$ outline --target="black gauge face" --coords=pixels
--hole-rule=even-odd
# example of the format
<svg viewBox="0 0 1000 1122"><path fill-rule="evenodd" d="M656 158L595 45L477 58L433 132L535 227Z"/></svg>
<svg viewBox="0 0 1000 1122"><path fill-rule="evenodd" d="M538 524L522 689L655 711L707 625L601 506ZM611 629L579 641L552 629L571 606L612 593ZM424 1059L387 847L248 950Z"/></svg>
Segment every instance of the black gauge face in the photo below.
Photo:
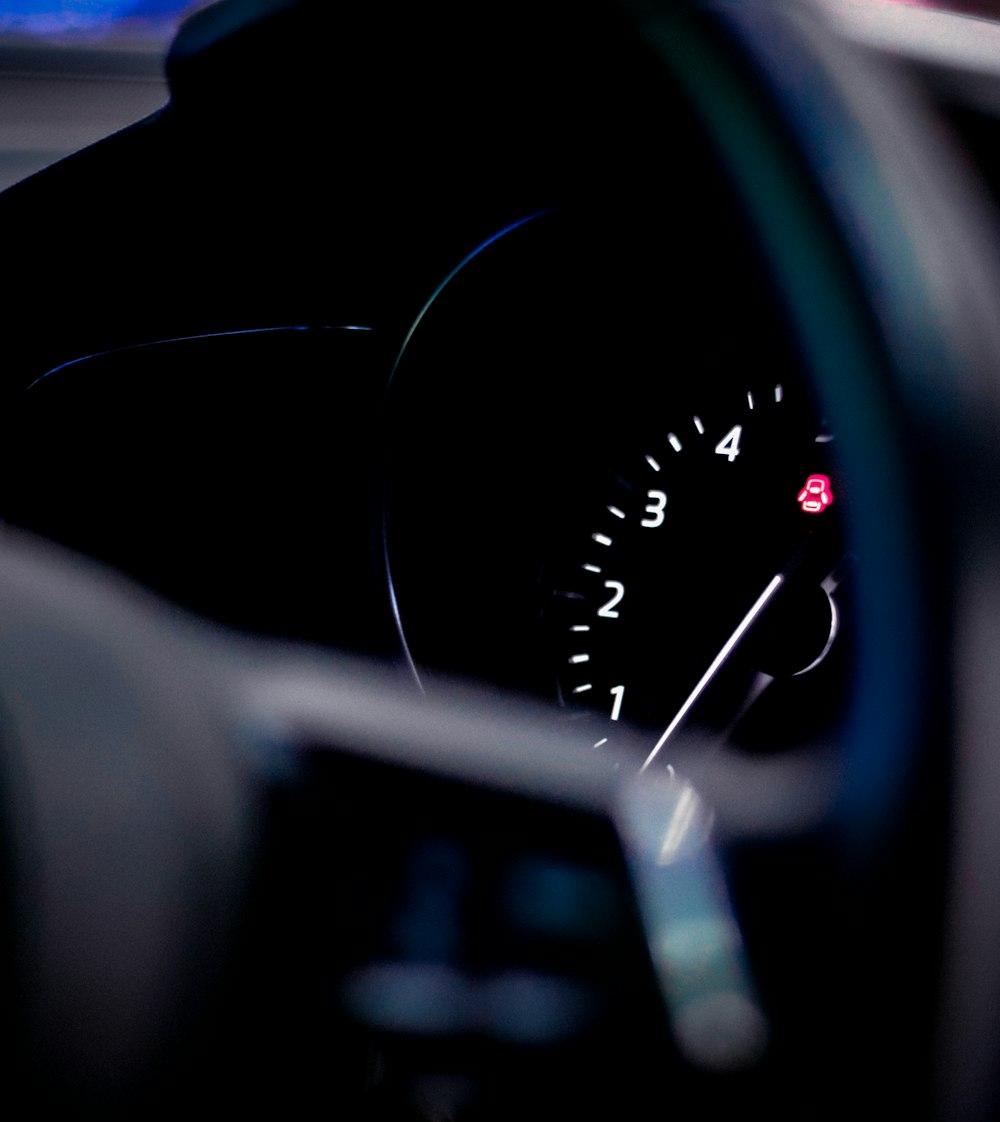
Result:
<svg viewBox="0 0 1000 1122"><path fill-rule="evenodd" d="M425 689L436 675L466 676L559 702L579 729L581 746L611 744L626 724L648 735L650 752L672 728L656 757L669 763L668 743L683 728L749 751L770 751L802 745L837 728L851 690L851 581L841 533L849 486L837 466L835 433L828 430L780 308L740 230L722 223L692 233L668 216L658 226L638 216L568 212L532 220L490 243L451 277L418 323L397 368L390 396L393 460L389 472L386 550L400 630Z"/></svg>
<svg viewBox="0 0 1000 1122"><path fill-rule="evenodd" d="M669 758L668 744L686 726L746 746L777 748L831 717L841 699L842 659L836 657L850 568L843 555L839 513L845 500L832 459L833 433L825 432L796 386L759 377L719 392L709 387L700 402L696 392L665 417L662 432L639 445L582 508L577 529L558 552L547 575L547 616L560 698L565 705L593 715L593 742L598 748L613 740L616 722L626 722L650 730L650 758ZM761 721L775 695L782 695L780 714Z"/></svg>

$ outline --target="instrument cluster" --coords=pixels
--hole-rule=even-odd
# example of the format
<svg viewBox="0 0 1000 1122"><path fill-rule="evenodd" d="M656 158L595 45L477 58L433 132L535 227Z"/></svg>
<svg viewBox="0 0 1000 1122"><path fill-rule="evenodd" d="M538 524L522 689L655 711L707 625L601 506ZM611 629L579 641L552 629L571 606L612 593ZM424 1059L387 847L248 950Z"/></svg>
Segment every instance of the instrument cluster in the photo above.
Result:
<svg viewBox="0 0 1000 1122"><path fill-rule="evenodd" d="M835 437L802 352L789 341L779 297L753 241L728 209L693 223L677 192L652 215L557 212L535 216L493 239L455 271L421 315L397 365L389 396L391 466L386 493L386 550L397 621L415 673L428 689L438 674L471 676L560 702L579 726L582 746L603 749L625 723L649 733L649 764L688 722L719 740L759 752L800 744L835 728L849 690L854 607L841 512L850 504L850 481L837 460Z"/></svg>

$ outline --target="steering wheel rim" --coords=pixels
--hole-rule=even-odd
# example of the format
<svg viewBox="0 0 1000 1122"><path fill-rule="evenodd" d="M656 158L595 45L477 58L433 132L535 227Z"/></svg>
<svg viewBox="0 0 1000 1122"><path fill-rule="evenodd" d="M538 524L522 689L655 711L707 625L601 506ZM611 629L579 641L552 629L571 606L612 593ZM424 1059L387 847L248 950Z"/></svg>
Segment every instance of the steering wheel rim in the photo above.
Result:
<svg viewBox="0 0 1000 1122"><path fill-rule="evenodd" d="M917 844L909 857L898 852L901 836L914 840L912 818L916 804L936 824L938 845L951 847L939 900L949 916L940 941L930 940L941 959L928 1014L934 1020L932 1116L992 1118L997 1107L1000 1042L993 1010L1000 983L995 957L998 918L982 899L982 878L995 864L998 847L991 801L997 790L995 765L987 746L997 725L984 668L996 659L996 488L998 332L995 216L962 176L962 161L900 75L878 69L825 33L821 14L806 8L780 13L760 5L730 5L721 10L778 103L799 153L813 169L850 251L889 360L881 375L852 366L816 368L822 391L849 439L844 455L869 484L850 513L857 540L867 543L862 604L876 646L863 651L861 676L874 690L861 698L840 789L839 816L846 845L858 862L871 860L872 849L896 850L895 867L928 858ZM888 495L875 482L901 470L912 485ZM715 134L734 150L725 119L715 120ZM916 911L911 923L934 923L933 911ZM757 195L758 212L766 225L767 199ZM671 32L666 22L658 33L666 43Z"/></svg>

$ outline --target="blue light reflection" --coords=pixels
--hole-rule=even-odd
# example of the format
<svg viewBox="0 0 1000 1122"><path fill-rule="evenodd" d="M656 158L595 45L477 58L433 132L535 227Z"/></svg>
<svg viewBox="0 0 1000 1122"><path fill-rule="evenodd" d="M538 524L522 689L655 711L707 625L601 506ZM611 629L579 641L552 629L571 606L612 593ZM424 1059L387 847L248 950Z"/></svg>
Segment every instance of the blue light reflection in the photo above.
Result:
<svg viewBox="0 0 1000 1122"><path fill-rule="evenodd" d="M147 25L150 30L165 24L173 26L186 14L205 5L205 0L0 0L0 35L13 33L40 37L59 36L79 32L95 33L111 32L120 24L127 23L131 29Z"/></svg>

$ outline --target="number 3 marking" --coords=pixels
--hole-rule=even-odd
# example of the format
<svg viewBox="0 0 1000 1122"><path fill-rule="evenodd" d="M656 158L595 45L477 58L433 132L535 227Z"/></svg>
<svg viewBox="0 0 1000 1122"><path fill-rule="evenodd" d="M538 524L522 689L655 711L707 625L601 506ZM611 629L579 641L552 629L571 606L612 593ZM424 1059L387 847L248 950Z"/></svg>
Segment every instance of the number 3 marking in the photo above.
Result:
<svg viewBox="0 0 1000 1122"><path fill-rule="evenodd" d="M657 490L649 490L646 497L651 501L645 507L645 512L651 517L643 519L640 523L642 527L655 528L661 525L664 520L664 511L667 501L667 496L664 492Z"/></svg>

